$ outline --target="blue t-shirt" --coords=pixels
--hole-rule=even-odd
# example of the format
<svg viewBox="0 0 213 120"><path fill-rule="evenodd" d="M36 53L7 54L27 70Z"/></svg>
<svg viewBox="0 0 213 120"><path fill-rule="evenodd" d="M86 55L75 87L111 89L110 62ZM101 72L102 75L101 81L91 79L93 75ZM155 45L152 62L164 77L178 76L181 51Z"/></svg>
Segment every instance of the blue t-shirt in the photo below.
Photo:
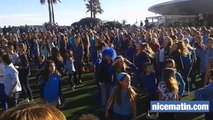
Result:
<svg viewBox="0 0 213 120"><path fill-rule="evenodd" d="M190 69L190 66L191 68L193 58L196 57L195 54L196 53L192 50L190 50L191 53L189 55L185 56L181 55L181 59L183 63L184 67L184 69L188 69L186 70Z"/></svg>
<svg viewBox="0 0 213 120"><path fill-rule="evenodd" d="M40 55L40 51L38 42L35 42L32 50L32 54L34 57L38 57Z"/></svg>
<svg viewBox="0 0 213 120"><path fill-rule="evenodd" d="M67 47L70 51L75 45L74 40L71 38L68 40L68 45Z"/></svg>
<svg viewBox="0 0 213 120"><path fill-rule="evenodd" d="M204 34L203 34L202 38L203 36L203 43L206 44L209 37L208 35Z"/></svg>
<svg viewBox="0 0 213 120"><path fill-rule="evenodd" d="M90 47L96 48L95 47L95 42L94 37L90 37L89 41L90 39Z"/></svg>
<svg viewBox="0 0 213 120"><path fill-rule="evenodd" d="M203 88L199 89L195 91L195 98L198 100L203 100L211 102L210 103L210 111L213 112L213 83L211 83L209 84Z"/></svg>
<svg viewBox="0 0 213 120"><path fill-rule="evenodd" d="M120 105L117 105L115 101L113 108L113 112L121 115L131 115L132 113L132 106L129 100L127 94L128 96L127 91L123 90L121 90L121 101Z"/></svg>
<svg viewBox="0 0 213 120"><path fill-rule="evenodd" d="M54 102L56 99L57 101L57 99L60 94L60 77L58 75L52 74L54 75L50 75L48 81L47 81L42 80L41 83L42 87L43 85L43 92L44 100L48 102L49 103Z"/></svg>
<svg viewBox="0 0 213 120"><path fill-rule="evenodd" d="M209 59L209 58L213 57L213 49L212 48L210 49L206 49L202 51L202 54L200 67L201 71L200 69L201 73L205 73L206 71Z"/></svg>
<svg viewBox="0 0 213 120"><path fill-rule="evenodd" d="M157 92L157 88L158 84L157 83L157 79L155 73L154 72L148 75L144 75L146 74L142 75L141 80L144 86L144 88L146 91L147 92L150 94L155 94Z"/></svg>
<svg viewBox="0 0 213 120"><path fill-rule="evenodd" d="M127 54L127 59L131 62L133 62L134 57L135 53L136 52L134 47L129 47L127 50L126 56Z"/></svg>

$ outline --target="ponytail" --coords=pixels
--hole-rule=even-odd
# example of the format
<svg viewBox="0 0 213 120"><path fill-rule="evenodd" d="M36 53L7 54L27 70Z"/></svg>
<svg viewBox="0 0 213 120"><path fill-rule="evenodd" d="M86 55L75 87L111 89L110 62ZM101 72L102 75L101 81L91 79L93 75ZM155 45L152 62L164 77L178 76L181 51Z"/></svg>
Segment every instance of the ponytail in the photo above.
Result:
<svg viewBox="0 0 213 120"><path fill-rule="evenodd" d="M178 84L176 79L175 78L175 70L170 68L166 68L163 72L163 78L165 82L166 86L169 91L170 92L174 92L172 93L178 92Z"/></svg>

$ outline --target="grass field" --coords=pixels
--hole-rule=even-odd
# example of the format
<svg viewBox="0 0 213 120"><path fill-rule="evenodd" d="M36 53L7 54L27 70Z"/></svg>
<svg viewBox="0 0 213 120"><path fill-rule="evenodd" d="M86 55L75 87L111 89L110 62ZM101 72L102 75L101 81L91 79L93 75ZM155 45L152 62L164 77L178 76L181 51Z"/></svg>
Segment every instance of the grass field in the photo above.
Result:
<svg viewBox="0 0 213 120"><path fill-rule="evenodd" d="M63 113L67 116L67 120L77 120L78 117L83 114L91 113L95 115L100 116L100 101L97 94L98 93L98 89L95 83L94 77L94 73L86 73L82 75L82 79L83 83L77 86L75 90L76 91L71 91L68 83L66 79L63 79L62 84L63 92L65 99L66 106L62 109ZM204 114L200 113L178 113L177 116L178 120L203 120L204 118ZM137 110L138 120L145 120L144 105L144 97L140 97L137 102ZM39 90L37 84L37 83L33 78L30 82L34 97L36 102L39 102ZM181 99L183 100L194 100L194 91L192 91L190 95L190 96L185 97ZM198 78L198 80L196 84L197 87L200 87L201 83L201 82Z"/></svg>

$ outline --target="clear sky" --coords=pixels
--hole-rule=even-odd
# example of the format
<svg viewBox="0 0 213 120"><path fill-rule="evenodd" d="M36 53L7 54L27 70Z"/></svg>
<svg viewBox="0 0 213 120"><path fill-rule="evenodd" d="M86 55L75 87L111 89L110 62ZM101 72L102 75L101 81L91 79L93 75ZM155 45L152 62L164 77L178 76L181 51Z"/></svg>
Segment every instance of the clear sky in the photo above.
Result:
<svg viewBox="0 0 213 120"><path fill-rule="evenodd" d="M27 24L28 25L41 25L45 22L48 22L48 8L47 4L43 5L40 4L39 0L2 0L1 2L0 15L0 26L9 25L14 26ZM153 5L159 3L164 2L170 0L100 0L102 8L103 8L104 12L102 15L97 15L97 17L103 20L115 20L122 21L123 19L127 20L127 23L133 24L138 20L139 23L141 19L144 21L145 17L150 16L155 16L155 14L150 12L148 12L148 8ZM86 10L85 3L87 3L83 0L61 0L61 3L59 3L54 6L55 14L55 21L60 25L71 25L71 23L78 21L82 18L91 16L90 15L90 14L85 12Z"/></svg>

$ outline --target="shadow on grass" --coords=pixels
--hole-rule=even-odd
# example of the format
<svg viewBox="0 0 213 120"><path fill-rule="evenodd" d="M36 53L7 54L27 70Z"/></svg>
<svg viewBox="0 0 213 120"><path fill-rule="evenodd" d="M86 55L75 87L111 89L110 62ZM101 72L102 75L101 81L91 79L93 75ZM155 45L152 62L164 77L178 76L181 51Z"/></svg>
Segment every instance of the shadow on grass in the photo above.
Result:
<svg viewBox="0 0 213 120"><path fill-rule="evenodd" d="M63 111L66 116L68 120L76 120L80 115L90 113L97 115L99 111L96 110L99 109L100 105L100 101L97 94L98 94L97 90L98 90L97 86L96 86L94 78L92 74L89 74L82 77L83 83L77 86L75 90L76 91L69 91L69 89L64 89L64 86L63 89L64 96L66 99L66 107L63 108Z"/></svg>
<svg viewBox="0 0 213 120"><path fill-rule="evenodd" d="M67 79L66 80L67 76L63 77L62 83L62 87L63 95L65 99L66 106L62 109L63 112L67 118L67 120L77 120L77 118L83 114L87 114L90 113L100 117L101 113L100 106L101 106L100 102L100 98L98 96L98 89L94 77L93 73L86 73L82 75L82 79L83 83L78 85L77 86L75 90L76 91L72 91L71 92L69 83ZM177 120L203 120L204 118L204 114L200 113L177 113ZM137 110L138 120L146 120L145 107L145 101L144 96L137 100ZM34 98L35 98L37 103L39 96L39 88L37 84L37 79L36 81L34 77L30 79L31 87L33 91ZM182 98L182 100L185 100L190 101L194 100L194 90L193 92L192 90L190 95ZM203 83L200 79L197 79L196 83L195 84L197 88L198 88L202 87Z"/></svg>

